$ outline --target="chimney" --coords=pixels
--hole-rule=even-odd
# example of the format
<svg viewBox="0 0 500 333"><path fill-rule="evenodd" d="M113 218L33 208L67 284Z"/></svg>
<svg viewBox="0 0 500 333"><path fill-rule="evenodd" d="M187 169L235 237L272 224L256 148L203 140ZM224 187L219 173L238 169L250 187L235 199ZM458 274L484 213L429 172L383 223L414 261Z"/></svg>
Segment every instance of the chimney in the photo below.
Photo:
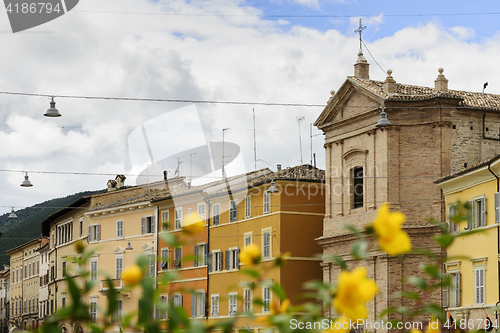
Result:
<svg viewBox="0 0 500 333"><path fill-rule="evenodd" d="M282 170L281 164L277 164L277 171L281 171L281 168Z"/></svg>
<svg viewBox="0 0 500 333"><path fill-rule="evenodd" d="M107 185L108 192L114 191L116 190L117 182L114 180L108 180Z"/></svg>
<svg viewBox="0 0 500 333"><path fill-rule="evenodd" d="M386 79L383 83L383 89L385 93L390 94L395 94L396 92L396 82L391 75L392 74L392 70L390 69L387 70L387 75Z"/></svg>
<svg viewBox="0 0 500 333"><path fill-rule="evenodd" d="M438 70L439 74L436 80L435 81L435 92L448 92L448 80L443 74L444 70L443 68L439 68Z"/></svg>
<svg viewBox="0 0 500 333"><path fill-rule="evenodd" d="M363 79L369 79L369 64L366 59L363 55L362 51L360 50L358 54L358 58L356 63L354 66L354 76Z"/></svg>
<svg viewBox="0 0 500 333"><path fill-rule="evenodd" d="M124 186L124 182L126 178L125 176L120 174L115 177L116 184L116 188L119 189L123 188Z"/></svg>

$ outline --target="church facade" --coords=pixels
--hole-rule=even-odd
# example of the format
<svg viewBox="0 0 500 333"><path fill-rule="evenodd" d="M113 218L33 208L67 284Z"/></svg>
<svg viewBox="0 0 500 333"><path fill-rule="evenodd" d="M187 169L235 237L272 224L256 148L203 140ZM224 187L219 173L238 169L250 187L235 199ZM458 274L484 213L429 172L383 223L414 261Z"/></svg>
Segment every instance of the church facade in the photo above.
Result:
<svg viewBox="0 0 500 333"><path fill-rule="evenodd" d="M363 265L367 267L370 277L376 281L380 289L374 301L369 304L369 320L375 321L375 314L388 307L411 306L410 301L389 297L393 292L411 290L404 278L419 273L419 264L427 260L421 256L408 254L401 258L389 256L378 250L372 250L364 262L355 262L349 254L350 247L355 238L344 226L351 225L361 229L367 224L372 222L380 205L388 201L391 209L403 212L408 217L403 229L410 235L414 247L428 250L438 255L444 255L432 239L433 235L438 231L434 225L427 222L428 217L444 221L444 203L441 191L433 182L446 175L472 166L500 153L500 96L496 95L453 90L448 89L448 82L441 67L432 87L424 87L398 83L392 76L392 71L388 70L385 82L370 80L368 63L360 50L354 69L354 76L349 76L337 92L332 91L327 105L315 123L325 136L326 166L326 205L323 236L317 239L325 255L339 255L352 266ZM340 271L339 267L327 260L323 260L323 280L334 284ZM391 126L378 127L381 111L385 111ZM435 292L424 300L441 303L440 292Z"/></svg>

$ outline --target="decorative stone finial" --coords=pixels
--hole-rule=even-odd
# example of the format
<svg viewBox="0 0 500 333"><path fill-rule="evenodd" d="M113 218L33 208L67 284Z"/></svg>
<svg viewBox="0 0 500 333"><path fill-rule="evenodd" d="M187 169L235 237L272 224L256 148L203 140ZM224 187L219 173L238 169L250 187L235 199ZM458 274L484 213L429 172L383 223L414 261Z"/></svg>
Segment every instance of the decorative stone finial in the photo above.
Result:
<svg viewBox="0 0 500 333"><path fill-rule="evenodd" d="M435 92L448 92L448 81L444 75L444 73L443 75L444 69L440 67L438 70L439 73L436 80L435 81Z"/></svg>
<svg viewBox="0 0 500 333"><path fill-rule="evenodd" d="M396 82L391 75L392 74L392 70L390 69L387 70L387 75L386 79L383 83L383 90L388 94L395 94L396 92Z"/></svg>
<svg viewBox="0 0 500 333"><path fill-rule="evenodd" d="M331 90L330 93L332 96L335 95L336 91L335 93L335 90Z"/></svg>

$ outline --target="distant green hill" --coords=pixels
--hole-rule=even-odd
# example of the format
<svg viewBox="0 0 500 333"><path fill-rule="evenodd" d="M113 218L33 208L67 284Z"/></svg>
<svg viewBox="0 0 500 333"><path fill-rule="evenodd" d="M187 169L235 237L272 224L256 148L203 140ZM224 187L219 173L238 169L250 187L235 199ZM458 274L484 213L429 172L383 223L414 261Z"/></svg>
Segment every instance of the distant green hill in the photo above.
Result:
<svg viewBox="0 0 500 333"><path fill-rule="evenodd" d="M0 216L0 230L3 234L0 238L0 270L3 264L9 264L9 257L5 252L41 236L41 222L54 212L70 204L81 197L105 191L103 190L98 191L91 191L81 192L61 198L54 199L23 209L16 211L17 219L8 219L9 213Z"/></svg>

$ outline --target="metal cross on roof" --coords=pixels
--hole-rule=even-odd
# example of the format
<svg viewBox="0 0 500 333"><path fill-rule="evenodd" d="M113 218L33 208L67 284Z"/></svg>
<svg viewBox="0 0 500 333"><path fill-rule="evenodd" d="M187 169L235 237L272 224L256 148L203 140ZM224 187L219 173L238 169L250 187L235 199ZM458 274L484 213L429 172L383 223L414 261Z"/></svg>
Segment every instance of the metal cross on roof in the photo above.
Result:
<svg viewBox="0 0 500 333"><path fill-rule="evenodd" d="M362 26L362 20L360 17L359 22L359 24L358 29L357 29L353 32L358 33L359 33L360 48L360 52L362 52L362 31L366 29L366 26Z"/></svg>

